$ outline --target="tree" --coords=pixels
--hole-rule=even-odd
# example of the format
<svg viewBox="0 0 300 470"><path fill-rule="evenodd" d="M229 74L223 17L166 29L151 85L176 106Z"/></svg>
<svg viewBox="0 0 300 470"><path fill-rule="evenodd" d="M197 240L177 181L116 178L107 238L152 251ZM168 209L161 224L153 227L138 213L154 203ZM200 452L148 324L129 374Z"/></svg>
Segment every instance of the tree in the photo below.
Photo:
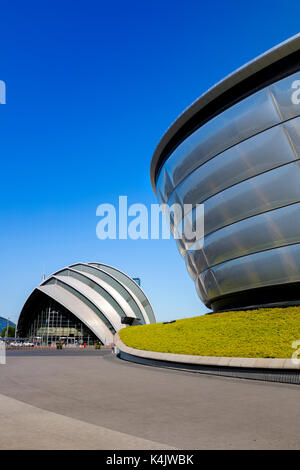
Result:
<svg viewBox="0 0 300 470"><path fill-rule="evenodd" d="M15 337L15 327L9 326L7 327L9 328L6 327L3 329L0 336L3 337L7 336L8 337Z"/></svg>

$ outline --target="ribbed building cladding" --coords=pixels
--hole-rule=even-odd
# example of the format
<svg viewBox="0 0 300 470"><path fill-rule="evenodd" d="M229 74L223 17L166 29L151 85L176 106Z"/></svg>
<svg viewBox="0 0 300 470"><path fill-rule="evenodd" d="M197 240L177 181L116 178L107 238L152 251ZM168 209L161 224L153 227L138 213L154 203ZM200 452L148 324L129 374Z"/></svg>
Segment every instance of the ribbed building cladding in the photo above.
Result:
<svg viewBox="0 0 300 470"><path fill-rule="evenodd" d="M90 344L100 340L102 344L112 344L114 334L122 328L124 319L141 323L155 323L155 316L152 308L144 292L136 282L124 273L113 267L99 263L77 263L56 272L38 286L31 294L27 300L21 312L18 323L18 332L19 336L40 342L42 344L49 344L61 340L71 343L80 340Z"/></svg>
<svg viewBox="0 0 300 470"><path fill-rule="evenodd" d="M204 204L204 244L202 249L196 249L186 239L177 240L179 252L186 262L187 269L195 283L198 294L204 303L215 310L300 301L300 102L298 89L300 84L300 36L298 35L273 49L240 69L209 90L187 109L168 130L160 142L154 154L151 165L151 179L153 187L161 203L174 204ZM174 234L175 228L172 224L171 229Z"/></svg>

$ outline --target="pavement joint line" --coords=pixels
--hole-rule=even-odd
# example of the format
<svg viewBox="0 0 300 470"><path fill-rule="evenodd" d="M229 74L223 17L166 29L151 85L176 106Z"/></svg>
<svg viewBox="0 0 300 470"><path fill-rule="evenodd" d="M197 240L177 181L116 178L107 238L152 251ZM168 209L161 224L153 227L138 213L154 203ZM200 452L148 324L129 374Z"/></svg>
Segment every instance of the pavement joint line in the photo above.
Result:
<svg viewBox="0 0 300 470"><path fill-rule="evenodd" d="M17 400L6 395L0 394L0 410L1 418L0 441L0 449L5 450L13 449L18 450L35 449L39 450L44 449L64 449L68 450L77 449L129 450L153 449L158 450L176 450L177 448L158 442L117 431L64 415L43 409L39 407Z"/></svg>

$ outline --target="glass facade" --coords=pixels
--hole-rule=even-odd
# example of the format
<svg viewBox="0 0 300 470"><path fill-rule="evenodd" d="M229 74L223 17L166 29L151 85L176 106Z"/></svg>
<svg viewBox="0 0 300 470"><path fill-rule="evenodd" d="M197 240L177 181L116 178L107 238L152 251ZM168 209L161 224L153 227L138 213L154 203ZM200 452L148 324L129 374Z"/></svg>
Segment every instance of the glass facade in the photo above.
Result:
<svg viewBox="0 0 300 470"><path fill-rule="evenodd" d="M45 285L52 284L62 287L64 290L68 291L79 300L81 301L86 305L97 315L110 331L114 334L116 331L113 326L109 320L94 303L80 292L75 289L67 284L55 278L53 280L53 278L48 281L45 282Z"/></svg>
<svg viewBox="0 0 300 470"><path fill-rule="evenodd" d="M57 342L61 342L64 345L72 345L81 344L92 345L99 341L95 334L74 315L57 303L49 300L49 302L45 303L41 309L34 312L32 317L27 325L27 329L25 332L25 337L36 344L43 346L47 346L56 345Z"/></svg>

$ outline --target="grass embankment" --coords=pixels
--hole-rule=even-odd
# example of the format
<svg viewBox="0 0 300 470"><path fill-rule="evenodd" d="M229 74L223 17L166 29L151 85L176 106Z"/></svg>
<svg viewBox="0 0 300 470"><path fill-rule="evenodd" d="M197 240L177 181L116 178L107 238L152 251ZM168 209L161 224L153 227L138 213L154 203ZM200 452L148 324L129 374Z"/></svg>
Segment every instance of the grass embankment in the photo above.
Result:
<svg viewBox="0 0 300 470"><path fill-rule="evenodd" d="M300 307L263 309L246 311L218 313L179 320L174 323L166 324L162 323L147 325L127 327L120 331L120 337L125 344L133 348L161 352L209 356L246 357L261 357L290 358L295 349L292 348L292 343L296 340L300 340Z"/></svg>

